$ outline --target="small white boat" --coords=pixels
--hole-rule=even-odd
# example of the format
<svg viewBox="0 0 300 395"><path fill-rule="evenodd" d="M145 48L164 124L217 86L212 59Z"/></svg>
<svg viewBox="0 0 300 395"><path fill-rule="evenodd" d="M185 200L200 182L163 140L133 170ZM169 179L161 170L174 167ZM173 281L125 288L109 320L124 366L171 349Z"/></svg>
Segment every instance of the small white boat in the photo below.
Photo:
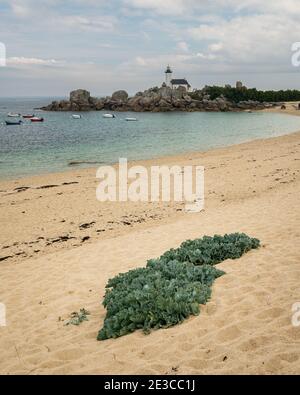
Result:
<svg viewBox="0 0 300 395"><path fill-rule="evenodd" d="M21 114L13 113L9 112L7 115L8 117L12 117L16 118L21 116Z"/></svg>
<svg viewBox="0 0 300 395"><path fill-rule="evenodd" d="M105 114L104 113L103 118L109 118L110 119L115 118L115 115L111 114Z"/></svg>
<svg viewBox="0 0 300 395"><path fill-rule="evenodd" d="M125 121L129 121L134 122L139 120L137 118L133 118L129 117L125 119L127 120Z"/></svg>
<svg viewBox="0 0 300 395"><path fill-rule="evenodd" d="M74 119L81 119L82 118L81 115L73 114L72 117Z"/></svg>

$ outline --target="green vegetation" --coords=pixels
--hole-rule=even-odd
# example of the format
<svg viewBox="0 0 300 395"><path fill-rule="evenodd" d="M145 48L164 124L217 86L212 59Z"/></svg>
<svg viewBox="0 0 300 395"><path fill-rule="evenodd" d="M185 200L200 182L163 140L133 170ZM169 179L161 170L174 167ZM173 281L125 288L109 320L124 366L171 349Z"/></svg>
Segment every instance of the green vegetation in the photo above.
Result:
<svg viewBox="0 0 300 395"><path fill-rule="evenodd" d="M193 241L189 240L185 242L177 249L172 249L164 254L159 260L163 262L167 262L171 260L177 260L181 262L190 262L196 265L201 265L205 264L212 265L218 264L227 259L238 259L244 254L252 249L255 249L259 247L260 243L258 239L248 237L246 234L240 233L233 234L222 236L216 235L212 237L205 236L201 239L197 239Z"/></svg>
<svg viewBox="0 0 300 395"><path fill-rule="evenodd" d="M165 263L151 263L145 268L133 270L112 280L108 284L109 289L106 294L103 305L108 309L103 329L99 332L98 340L120 337L141 328L146 333L150 333L151 329L166 328L181 322L192 314L199 315L199 304L205 304L210 297L211 293L210 286L216 278L225 274L211 266L197 267L191 264L187 264L176 261Z"/></svg>
<svg viewBox="0 0 300 395"><path fill-rule="evenodd" d="M66 326L71 325L79 326L82 322L87 321L88 321L88 317L87 316L91 314L86 310L85 309L81 309L79 313L77 312L73 312L69 321L65 324Z"/></svg>
<svg viewBox="0 0 300 395"><path fill-rule="evenodd" d="M99 331L98 340L105 340L111 338L116 338L141 329L147 334L153 329L166 328L178 324L190 316L200 314L199 304L205 304L211 297L211 287L215 279L226 274L212 266L229 258L236 259L252 249L259 247L260 243L257 239L253 239L244 234L231 234L231 235L208 237L192 241L185 241L180 248L168 251L158 259L148 261L146 268L136 269L117 276L109 281L103 303L107 310L107 315L105 319L103 328Z"/></svg>
<svg viewBox="0 0 300 395"><path fill-rule="evenodd" d="M232 87L227 86L225 87L213 86L209 86L204 88L204 93L210 95L210 99L214 100L222 95L231 101L237 103L241 101L247 101L249 100L263 102L277 102L296 101L300 101L300 91L296 90L264 91L257 90L256 88L248 89L245 87L239 89ZM203 95L203 91L196 91L190 94L192 98L197 100L201 99Z"/></svg>

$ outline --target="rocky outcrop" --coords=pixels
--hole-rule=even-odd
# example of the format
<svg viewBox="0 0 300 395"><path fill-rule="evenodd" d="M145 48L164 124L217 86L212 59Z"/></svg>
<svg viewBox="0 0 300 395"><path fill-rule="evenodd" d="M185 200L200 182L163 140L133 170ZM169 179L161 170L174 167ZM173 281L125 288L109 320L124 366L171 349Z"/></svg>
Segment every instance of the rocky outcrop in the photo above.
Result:
<svg viewBox="0 0 300 395"><path fill-rule="evenodd" d="M123 90L119 90L119 91L114 92L112 96L112 100L118 102L126 102L128 99L128 94L127 92Z"/></svg>
<svg viewBox="0 0 300 395"><path fill-rule="evenodd" d="M171 89L164 84L161 88L152 88L143 92L139 92L133 97L129 98L128 93L123 90L115 91L111 97L101 98L91 97L89 92L82 89L71 91L69 100L55 101L41 109L49 111L98 111L102 110L117 111L152 112L191 111L232 111L257 110L270 107L274 104L254 101L243 101L238 103L232 102L222 95L214 100L211 100L210 96L206 93L205 88L201 91L197 91L197 101L193 98L194 96L188 93L184 87L180 87L177 89Z"/></svg>
<svg viewBox="0 0 300 395"><path fill-rule="evenodd" d="M49 106L41 108L49 111L89 111L90 109L95 107L96 102L98 99L91 98L90 92L82 89L71 91L69 100L63 100L59 102L54 100Z"/></svg>
<svg viewBox="0 0 300 395"><path fill-rule="evenodd" d="M262 109L270 107L267 103L263 103L256 101L248 100L250 101L242 101L237 104L238 108L245 110L249 109L252 110L258 109Z"/></svg>
<svg viewBox="0 0 300 395"><path fill-rule="evenodd" d="M90 92L87 91L82 89L80 89L78 90L72 91L70 94L70 101L71 103L75 103L79 105L88 105L91 95L90 97Z"/></svg>

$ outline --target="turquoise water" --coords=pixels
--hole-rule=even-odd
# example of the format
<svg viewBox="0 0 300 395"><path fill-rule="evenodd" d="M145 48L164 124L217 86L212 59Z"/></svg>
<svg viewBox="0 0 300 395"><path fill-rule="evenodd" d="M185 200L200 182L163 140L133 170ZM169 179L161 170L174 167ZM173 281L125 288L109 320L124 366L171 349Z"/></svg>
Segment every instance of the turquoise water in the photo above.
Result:
<svg viewBox="0 0 300 395"><path fill-rule="evenodd" d="M116 119L102 119L103 112L82 113L82 120L73 120L70 113L39 112L32 109L47 104L53 99L43 99L0 99L0 178L12 178L43 173L70 170L69 163L73 161L105 163L115 163L121 157L131 159L147 159L167 155L177 154L192 151L200 151L223 146L227 146L256 139L282 135L300 130L300 117L277 114L259 113L121 113L116 113ZM33 124L25 119L22 126L5 126L8 112L32 113L45 118L45 122ZM137 117L139 122L125 122L126 116ZM95 166L95 164L84 163L75 167Z"/></svg>

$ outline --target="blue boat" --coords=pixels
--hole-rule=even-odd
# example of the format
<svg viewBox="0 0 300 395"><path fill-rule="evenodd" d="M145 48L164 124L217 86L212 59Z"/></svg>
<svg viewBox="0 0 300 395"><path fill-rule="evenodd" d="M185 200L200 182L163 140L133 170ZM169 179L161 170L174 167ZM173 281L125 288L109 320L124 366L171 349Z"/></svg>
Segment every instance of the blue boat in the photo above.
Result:
<svg viewBox="0 0 300 395"><path fill-rule="evenodd" d="M5 122L7 126L12 125L21 125L22 121L20 120L18 121L5 121Z"/></svg>

